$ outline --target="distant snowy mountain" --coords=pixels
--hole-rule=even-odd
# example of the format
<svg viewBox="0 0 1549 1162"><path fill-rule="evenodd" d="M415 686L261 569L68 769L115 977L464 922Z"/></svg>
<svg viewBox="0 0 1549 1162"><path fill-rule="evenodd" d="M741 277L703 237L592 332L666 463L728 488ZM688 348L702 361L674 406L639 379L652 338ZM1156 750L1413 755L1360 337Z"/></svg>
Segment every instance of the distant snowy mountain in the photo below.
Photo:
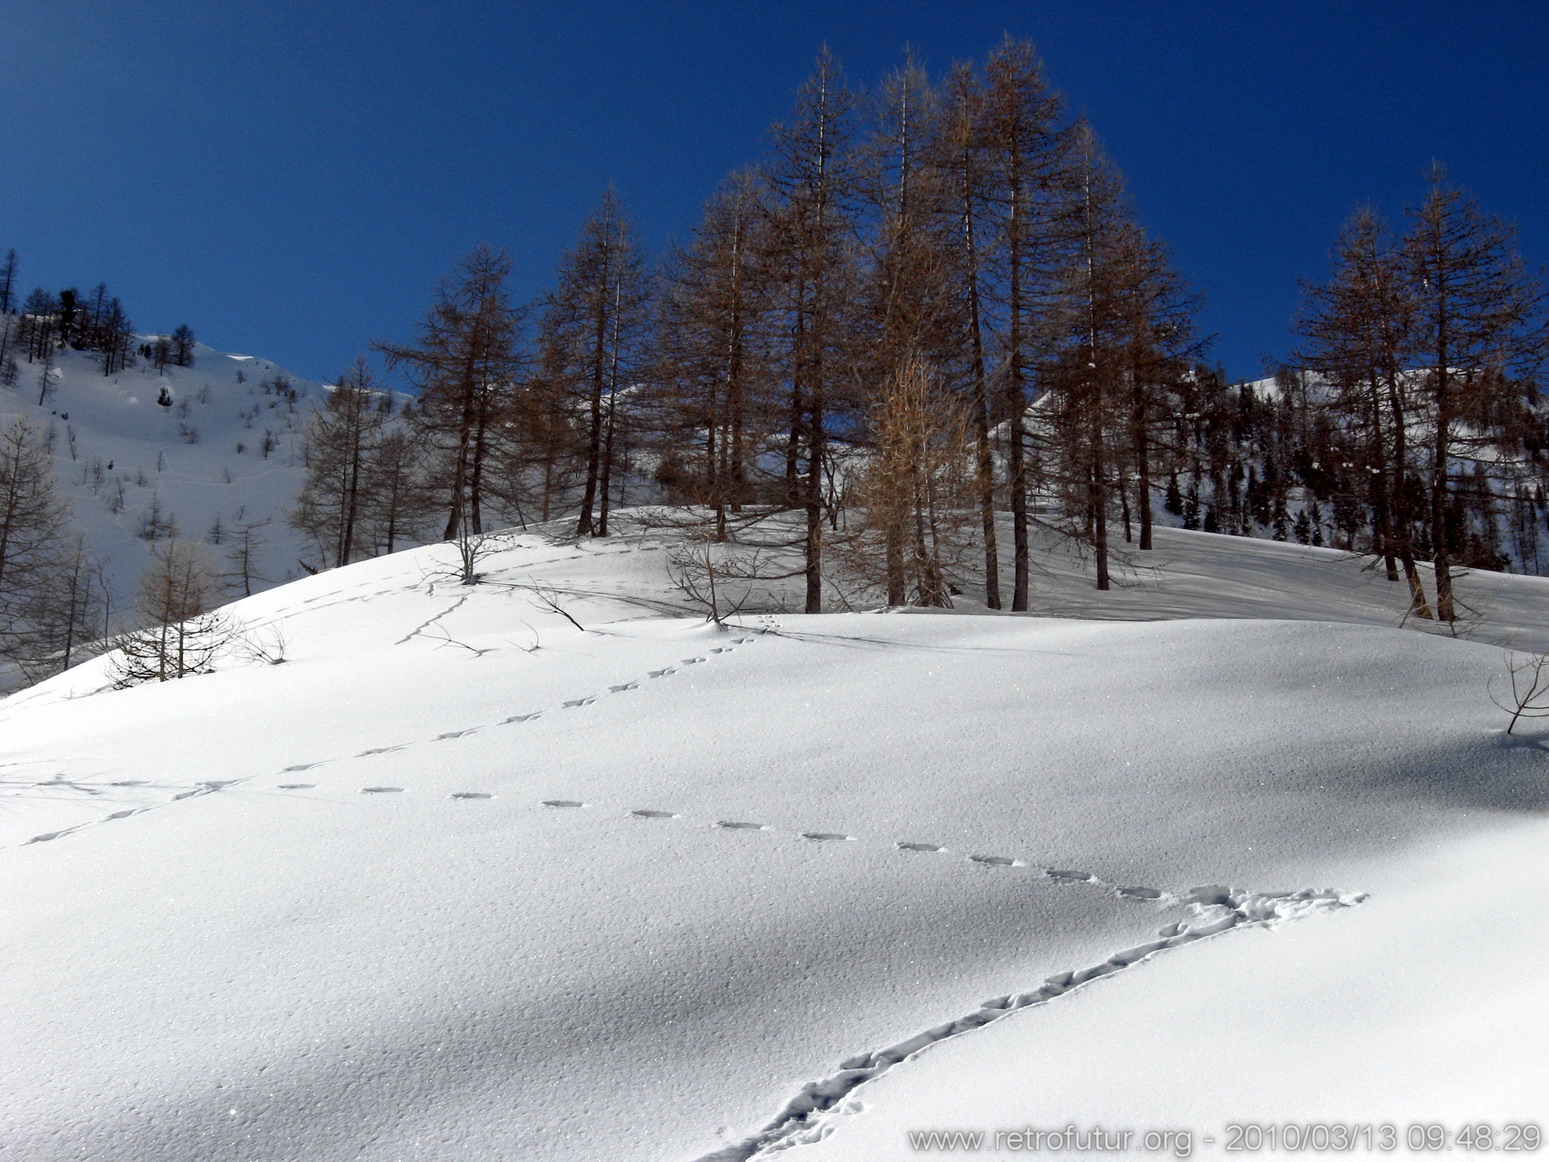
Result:
<svg viewBox="0 0 1549 1162"><path fill-rule="evenodd" d="M155 369L149 361L105 377L94 353L63 350L47 373L41 364L22 363L16 387L0 390L0 426L21 415L34 421L51 442L57 483L72 502L74 524L103 558L117 609L130 602L156 537L172 534L208 541L219 560L245 524L256 542L258 569L248 580L254 592L300 575L301 537L286 526L284 513L304 478L300 433L324 389L258 357L227 354L196 344L193 366ZM241 578L233 578L234 593L245 590Z"/></svg>

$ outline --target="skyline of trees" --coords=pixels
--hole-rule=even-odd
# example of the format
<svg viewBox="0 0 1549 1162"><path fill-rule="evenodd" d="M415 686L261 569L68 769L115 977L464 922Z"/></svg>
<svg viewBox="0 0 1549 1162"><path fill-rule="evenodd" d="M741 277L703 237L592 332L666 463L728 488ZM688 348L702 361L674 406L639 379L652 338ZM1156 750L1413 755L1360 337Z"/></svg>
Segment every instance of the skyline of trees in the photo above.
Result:
<svg viewBox="0 0 1549 1162"><path fill-rule="evenodd" d="M1435 169L1400 238L1364 207L1338 237L1329 281L1305 288L1300 340L1271 388L1226 383L1193 325L1198 299L1139 220L1092 126L1068 117L1031 44L1008 37L979 64L963 63L935 82L910 58L869 91L854 89L825 49L759 159L712 192L690 240L654 261L637 241L622 197L610 186L559 263L553 289L531 305L513 298L511 257L488 245L473 250L443 279L410 342L372 345L418 394L399 411L363 358L340 378L306 428L307 480L287 516L327 569L401 546L439 528L443 539L482 535L496 522L565 519L577 537L607 537L611 511L633 500L702 506L714 542L736 541L742 523L778 510L797 514L805 610L819 613L839 570L869 577L889 603L946 603L962 586L980 586L989 608L1035 609L1031 536L1040 527L1070 538L1092 562L1094 586L1111 587L1115 558L1149 550L1158 507L1187 527L1369 551L1406 590L1410 615L1450 622L1458 616L1451 578L1456 567L1542 567L1548 429L1537 391L1546 348L1543 293L1516 252L1514 236ZM140 345L120 302L105 289L19 292L16 254L0 260L0 383L24 391L16 361L34 364L42 403L58 350L94 351L106 376L143 357L159 369L193 362L189 327ZM1430 562L1435 596L1427 595L1419 563Z"/></svg>

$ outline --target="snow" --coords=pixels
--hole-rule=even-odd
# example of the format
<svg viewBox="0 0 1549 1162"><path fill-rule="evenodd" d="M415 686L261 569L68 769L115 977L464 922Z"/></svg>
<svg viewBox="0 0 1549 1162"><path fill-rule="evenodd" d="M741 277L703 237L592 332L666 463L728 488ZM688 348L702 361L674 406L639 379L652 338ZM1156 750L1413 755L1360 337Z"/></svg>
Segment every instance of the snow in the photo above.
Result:
<svg viewBox="0 0 1549 1162"><path fill-rule="evenodd" d="M72 505L72 527L84 535L90 549L106 558L115 609L123 609L132 598L152 545L139 534L155 500L184 537L205 538L217 517L230 534L240 522L269 520L259 534L257 557L263 588L296 575L303 541L285 525L284 513L304 480L300 434L323 386L296 377L266 360L226 354L196 343L192 368L169 366L159 373L146 361L111 376L103 376L94 354L69 350L57 353L50 397L40 406L38 386L41 365L22 362L16 389L0 389L0 428L23 416L54 437L54 478ZM282 376L296 392L295 408L261 385ZM271 433L276 446L266 459L260 451L265 430ZM156 402L164 388L173 402L169 408ZM122 485L120 511L112 511Z"/></svg>
<svg viewBox="0 0 1549 1162"><path fill-rule="evenodd" d="M1401 628L1397 589L1338 553L1160 529L1155 564L1106 596L1082 587L1079 561L1046 557L1035 599L1050 616L842 613L808 618L771 608L719 628L689 615L664 566L675 533L646 529L579 546L532 532L506 536L474 588L450 580L451 548L431 546L293 582L230 607L286 657L278 666L232 656L213 675L113 692L97 660L0 702L0 988L14 1000L0 1017L0 1140L9 1159L341 1160L746 1158L876 1159L909 1155L908 1130L1090 1126L1181 1129L1218 1134L1230 1120L1544 1121L1548 929L1535 909L1546 861L1546 733L1531 722L1510 738L1485 686L1505 666L1500 641L1540 642L1549 606L1543 580L1475 574L1461 583L1479 612L1469 641Z"/></svg>

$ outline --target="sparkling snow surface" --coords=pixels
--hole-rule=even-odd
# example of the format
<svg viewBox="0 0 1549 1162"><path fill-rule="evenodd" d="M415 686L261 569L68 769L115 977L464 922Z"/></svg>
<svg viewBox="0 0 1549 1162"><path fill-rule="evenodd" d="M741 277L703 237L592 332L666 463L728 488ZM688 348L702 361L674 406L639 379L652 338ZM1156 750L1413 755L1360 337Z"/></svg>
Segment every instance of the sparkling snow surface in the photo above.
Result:
<svg viewBox="0 0 1549 1162"><path fill-rule="evenodd" d="M1535 907L1549 861L1549 732L1530 722L1510 739L1485 687L1506 658L1499 646L1397 629L1396 588L1335 553L1161 529L1158 570L1107 596L1082 588L1075 563L1057 561L1034 601L1063 617L776 613L720 628L663 612L682 601L666 577L663 533L576 545L514 535L472 589L442 577L450 549L435 546L304 579L231 607L259 634L284 636L284 664L231 661L212 675L112 692L97 661L0 703L0 1156L11 1162L124 1159L170 1162L750 1158L789 1145L798 1159L910 1157L907 1130L1092 1125L1218 1132L1227 1120L1545 1120L1548 929ZM1480 639L1541 647L1549 619L1549 582L1477 575L1464 582ZM531 584L545 585L586 632L543 606Z"/></svg>

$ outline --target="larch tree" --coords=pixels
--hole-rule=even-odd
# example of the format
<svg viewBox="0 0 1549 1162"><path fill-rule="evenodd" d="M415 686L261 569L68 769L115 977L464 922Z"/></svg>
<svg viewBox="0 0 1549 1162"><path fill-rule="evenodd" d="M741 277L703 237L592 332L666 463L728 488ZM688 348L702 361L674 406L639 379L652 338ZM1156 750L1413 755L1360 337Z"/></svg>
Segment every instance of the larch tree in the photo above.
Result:
<svg viewBox="0 0 1549 1162"><path fill-rule="evenodd" d="M749 501L753 463L762 441L768 405L770 336L766 324L770 296L765 263L767 216L766 196L760 179L746 172L735 175L707 204L691 245L673 254L664 276L658 319L657 365L658 409L666 449L663 462L671 476L658 481L678 495L712 509L715 542L728 540L728 518Z"/></svg>
<svg viewBox="0 0 1549 1162"><path fill-rule="evenodd" d="M114 665L116 686L125 687L149 681L165 682L210 670L217 655L237 633L229 618L213 609L220 591L220 577L206 547L200 542L172 538L156 549L141 578L135 607L141 627L121 637Z"/></svg>
<svg viewBox="0 0 1549 1162"><path fill-rule="evenodd" d="M69 518L69 503L58 493L52 473L52 461L37 426L20 418L0 433L0 655L15 658L30 653L32 646L33 614L49 587L57 581Z"/></svg>
<svg viewBox="0 0 1549 1162"><path fill-rule="evenodd" d="M584 223L579 241L562 259L556 290L545 301L540 324L539 375L559 413L577 416L585 471L576 536L607 536L614 471L620 458L623 417L621 405L625 389L634 386L647 363L651 297L650 272L617 194L610 185L599 208Z"/></svg>
<svg viewBox="0 0 1549 1162"><path fill-rule="evenodd" d="M870 412L870 443L872 453L860 473L855 495L862 515L842 545L841 554L849 573L886 589L888 605L950 606L956 573L967 550L971 508L972 467L966 409L960 396L947 390L925 359L917 356L902 363Z"/></svg>
<svg viewBox="0 0 1549 1162"><path fill-rule="evenodd" d="M29 678L35 681L62 671L82 660L84 646L107 638L107 611L111 601L102 558L92 553L83 534L77 533L61 545L52 580L36 594L29 617L29 640L26 656L18 661Z"/></svg>
<svg viewBox="0 0 1549 1162"><path fill-rule="evenodd" d="M953 278L956 271L950 252L955 243L948 171L938 166L943 119L941 104L921 68L911 59L887 77L872 101L871 130L859 151L858 180L862 203L873 221L863 294L865 337L860 373L871 394L893 396L901 383L935 383L967 371L962 354L966 330ZM900 526L885 525L888 603L901 605L905 601L906 559L913 533Z"/></svg>
<svg viewBox="0 0 1549 1162"><path fill-rule="evenodd" d="M365 358L359 358L328 392L322 408L314 412L305 429L307 477L287 518L289 526L306 534L318 549L322 569L336 567L373 554L366 516L369 505L368 487L373 483L369 467L378 450L390 412L385 412L380 401L390 397L375 381Z"/></svg>
<svg viewBox="0 0 1549 1162"><path fill-rule="evenodd" d="M984 87L981 79L968 63L955 67L944 82L944 111L935 166L942 173L955 244L947 252L953 259L951 280L958 297L958 313L967 361L967 386L975 468L975 497L980 519L984 558L985 598L988 608L1001 609L994 453L992 439L997 408L988 377L989 318L985 308L985 285L989 274L984 260L986 238L990 229L988 219L990 176L984 145Z"/></svg>
<svg viewBox="0 0 1549 1162"><path fill-rule="evenodd" d="M377 344L391 369L402 368L420 392L416 416L434 451L432 474L443 490L442 509L446 514L442 538L450 541L463 533L482 534L484 501L488 490L485 474L494 440L505 418L522 369L521 334L525 311L513 304L506 283L512 267L505 253L481 246L463 259L444 281L412 345Z"/></svg>
<svg viewBox="0 0 1549 1162"><path fill-rule="evenodd" d="M793 115L774 130L774 153L769 172L773 196L770 262L779 300L776 310L782 342L776 354L786 389L789 434L786 445L786 502L804 511L803 560L806 613L822 612L823 522L828 507L825 486L836 414L854 410L857 401L855 336L851 316L858 279L858 252L854 209L853 132L855 101L832 55L825 48L812 74L799 90Z"/></svg>
<svg viewBox="0 0 1549 1162"><path fill-rule="evenodd" d="M1062 100L1048 83L1031 44L1008 37L986 60L979 138L986 174L991 236L986 239L985 262L993 274L984 297L995 309L996 364L992 373L998 387L1000 417L1006 427L1005 456L1013 541L1012 611L1029 609L1030 548L1029 495L1032 483L1026 444L1026 414L1046 350L1042 322L1063 263L1069 210L1068 187L1063 183L1064 135L1059 125Z"/></svg>
<svg viewBox="0 0 1549 1162"><path fill-rule="evenodd" d="M1169 408L1169 383L1182 372L1192 347L1192 300L1168 264L1163 250L1145 237L1124 194L1122 179L1084 120L1072 127L1070 173L1074 207L1068 255L1057 295L1045 318L1054 339L1038 419L1047 436L1045 485L1062 494L1071 532L1092 547L1098 590L1111 588L1109 515L1123 512L1126 540L1131 539L1134 513L1138 508L1141 549L1151 549L1151 501L1154 430Z"/></svg>
<svg viewBox="0 0 1549 1162"><path fill-rule="evenodd" d="M1304 341L1293 357L1297 365L1329 385L1330 405L1353 471L1366 477L1366 498L1372 510L1373 551L1385 560L1389 578L1397 581L1400 565L1410 596L1409 615L1430 620L1431 610L1416 561L1413 530L1419 518L1412 481L1410 430L1422 417L1416 382L1408 366L1414 310L1412 289L1405 278L1399 247L1373 209L1363 206L1346 223L1336 245L1332 275L1325 284L1304 286L1306 305L1297 327Z"/></svg>
<svg viewBox="0 0 1549 1162"><path fill-rule="evenodd" d="M1465 538L1462 503L1475 478L1474 466L1513 455L1529 428L1528 395L1536 386L1549 345L1543 314L1544 294L1517 252L1514 231L1502 221L1483 214L1474 201L1448 182L1440 166L1433 168L1427 199L1410 213L1411 228L1404 242L1405 273L1413 296L1412 345L1426 411L1423 441L1429 492L1429 535L1435 581L1436 618L1447 623L1457 619L1452 570ZM1485 523L1493 520L1493 499L1473 487Z"/></svg>
<svg viewBox="0 0 1549 1162"><path fill-rule="evenodd" d="M16 279L17 275L17 256L14 248L8 248L3 260L0 260L0 314L11 314L16 310L18 299Z"/></svg>

